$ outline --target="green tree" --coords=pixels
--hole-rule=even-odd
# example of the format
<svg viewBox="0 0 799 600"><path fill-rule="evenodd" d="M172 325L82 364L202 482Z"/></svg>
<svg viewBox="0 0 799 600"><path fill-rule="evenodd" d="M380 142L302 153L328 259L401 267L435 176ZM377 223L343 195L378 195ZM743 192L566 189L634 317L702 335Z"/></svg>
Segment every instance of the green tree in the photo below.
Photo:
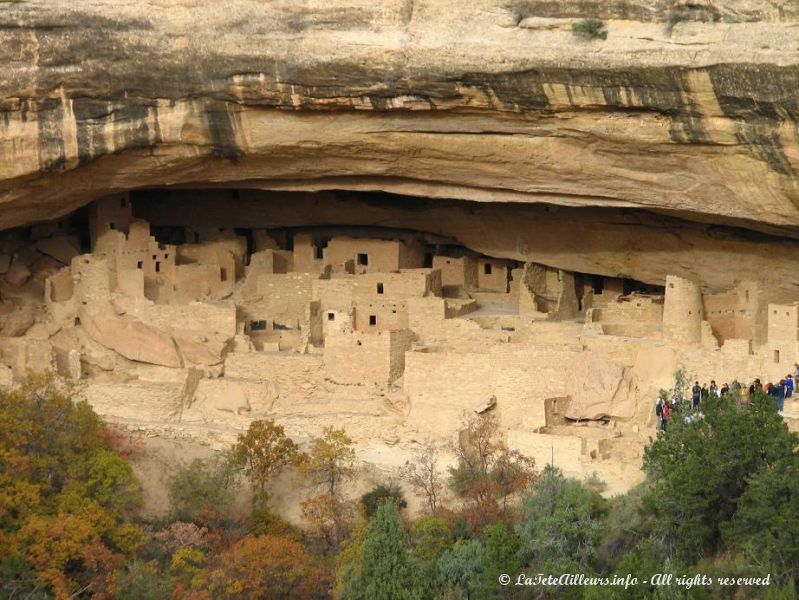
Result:
<svg viewBox="0 0 799 600"><path fill-rule="evenodd" d="M438 562L441 579L454 596L467 599L477 598L483 583L484 566L483 561L483 547L479 540L459 540L452 548L443 553Z"/></svg>
<svg viewBox="0 0 799 600"><path fill-rule="evenodd" d="M591 573L596 566L597 550L601 539L607 502L596 492L585 487L577 480L565 478L559 469L548 465L539 479L523 498L523 515L517 529L521 541L520 556L525 563L534 566L544 573Z"/></svg>
<svg viewBox="0 0 799 600"><path fill-rule="evenodd" d="M737 511L732 521L722 526L723 536L728 545L744 551L747 557L764 572L769 572L779 583L799 582L799 455L793 454L779 460L771 467L764 468L749 480L749 484L740 498Z"/></svg>
<svg viewBox="0 0 799 600"><path fill-rule="evenodd" d="M265 503L268 499L267 485L296 460L299 454L296 444L286 436L283 427L271 420L256 420L251 423L246 433L239 435L237 443L233 447L232 451L234 463L242 469L256 491L256 502Z"/></svg>
<svg viewBox="0 0 799 600"><path fill-rule="evenodd" d="M496 597L508 598L513 597L516 592L511 586L503 587L499 585L498 579L501 574L508 574L512 575L522 571L522 562L519 557L521 545L520 539L508 524L503 521L499 521L486 529L483 540L483 556L484 574L481 588L483 597L489 598Z"/></svg>
<svg viewBox="0 0 799 600"><path fill-rule="evenodd" d="M398 509L393 502L385 502L380 505L369 525L357 564L345 577L342 596L343 600L401 600L419 598L414 573L407 549L408 537L403 528Z"/></svg>
<svg viewBox="0 0 799 600"><path fill-rule="evenodd" d="M741 406L732 398L708 398L702 405L703 417L687 424L682 419L673 419L667 434L662 434L645 450L644 467L653 483L644 499L644 510L652 515L656 533L664 539L667 553L689 564L718 550L723 525L732 519L750 478L762 470L793 454L799 443L797 436L789 432L783 420L775 411L773 399L758 393L749 404Z"/></svg>
<svg viewBox="0 0 799 600"><path fill-rule="evenodd" d="M238 486L229 456L225 453L218 453L208 459L195 459L187 465L180 467L169 481L169 494L174 520L207 524L227 517L233 505Z"/></svg>
<svg viewBox="0 0 799 600"><path fill-rule="evenodd" d="M310 481L312 485L323 488L329 496L336 496L339 492L339 486L344 482L353 478L356 474L354 442L347 434L344 429L338 429L328 426L323 431L323 435L313 440L308 454L301 457L298 461L298 469L301 475Z"/></svg>

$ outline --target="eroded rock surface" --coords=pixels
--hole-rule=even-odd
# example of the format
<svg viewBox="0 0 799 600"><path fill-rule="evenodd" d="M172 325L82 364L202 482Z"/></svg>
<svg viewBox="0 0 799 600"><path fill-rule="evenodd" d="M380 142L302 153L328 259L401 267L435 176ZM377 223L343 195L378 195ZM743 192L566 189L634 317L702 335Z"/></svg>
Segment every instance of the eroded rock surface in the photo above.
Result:
<svg viewBox="0 0 799 600"><path fill-rule="evenodd" d="M0 20L0 111L0 228L60 216L107 192L153 185L245 181L249 187L292 189L379 189L418 195L488 201L544 202L574 206L632 207L675 212L700 220L739 219L756 228L776 228L794 237L799 208L797 128L799 69L796 3L785 1L741 0L707 3L643 0L615 3L577 1L477 0L469 3L435 0L262 2L257 0L152 2L32 0L4 5ZM573 22L588 15L606 19L607 40L584 40L571 33Z"/></svg>

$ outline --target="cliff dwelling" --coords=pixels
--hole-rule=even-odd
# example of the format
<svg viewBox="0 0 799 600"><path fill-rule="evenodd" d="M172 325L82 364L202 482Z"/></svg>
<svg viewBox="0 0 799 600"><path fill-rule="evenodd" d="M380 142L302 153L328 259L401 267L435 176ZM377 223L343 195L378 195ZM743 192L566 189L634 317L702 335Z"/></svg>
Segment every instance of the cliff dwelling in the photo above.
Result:
<svg viewBox="0 0 799 600"><path fill-rule="evenodd" d="M576 477L601 476L615 492L639 482L641 453L654 434L655 418L651 409L660 389L671 387L678 367L700 380L779 377L799 363L797 307L789 285L769 285L740 269L720 268L713 246L728 245L750 254L749 268L781 269L758 246L767 235L754 240L733 227L708 226L654 213L506 204L486 206L377 192L288 192L230 188L146 188L101 197L63 218L0 233L2 381L8 385L31 371L51 370L85 383L89 402L104 418L161 435L224 444L256 418L276 418L300 441L344 417L365 459L385 467L422 440L453 441L469 415L492 411L498 417L509 444L542 464L553 463ZM676 236L690 267L679 265L680 249L668 264L648 255L660 235ZM794 253L794 243L772 238Z"/></svg>

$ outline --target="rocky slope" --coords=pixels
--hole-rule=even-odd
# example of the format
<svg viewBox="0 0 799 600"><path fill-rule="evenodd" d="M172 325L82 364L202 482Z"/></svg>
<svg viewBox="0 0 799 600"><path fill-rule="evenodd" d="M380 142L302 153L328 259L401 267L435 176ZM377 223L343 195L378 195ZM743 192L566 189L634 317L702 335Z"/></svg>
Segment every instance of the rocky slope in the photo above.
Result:
<svg viewBox="0 0 799 600"><path fill-rule="evenodd" d="M489 202L546 203L568 206L645 209L704 223L721 223L789 238L799 238L799 4L794 0L737 0L686 2L679 0L471 0L389 0L377 3L365 0L234 0L212 3L199 0L5 0L0 11L0 229L55 218L109 192L146 186L223 184L234 187L292 190L340 189L393 191L410 195ZM648 278L654 260L644 252L634 260L610 262L597 255L595 271ZM571 27L587 16L604 19L608 39L583 39ZM519 240L493 248L495 254L526 254ZM792 241L773 239L778 255L799 256ZM572 269L567 253L548 262ZM700 271L714 268L709 256Z"/></svg>

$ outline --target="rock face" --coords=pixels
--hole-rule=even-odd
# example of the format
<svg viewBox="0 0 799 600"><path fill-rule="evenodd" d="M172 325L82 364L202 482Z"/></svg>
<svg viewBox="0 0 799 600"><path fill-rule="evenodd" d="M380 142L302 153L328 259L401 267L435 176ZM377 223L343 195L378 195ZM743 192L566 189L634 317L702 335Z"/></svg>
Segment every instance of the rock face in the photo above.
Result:
<svg viewBox="0 0 799 600"><path fill-rule="evenodd" d="M797 128L799 73L796 3L785 0L731 0L703 3L660 0L598 1L477 0L470 2L427 0L266 2L251 0L132 3L35 0L4 5L0 20L0 112L0 229L62 215L102 194L131 187L231 182L252 187L291 189L379 189L419 195L486 201L543 202L573 206L627 207L676 212L698 219L738 219L752 227L777 229L795 237L799 208ZM573 35L572 24L590 15L606 19L607 39L586 40Z"/></svg>

